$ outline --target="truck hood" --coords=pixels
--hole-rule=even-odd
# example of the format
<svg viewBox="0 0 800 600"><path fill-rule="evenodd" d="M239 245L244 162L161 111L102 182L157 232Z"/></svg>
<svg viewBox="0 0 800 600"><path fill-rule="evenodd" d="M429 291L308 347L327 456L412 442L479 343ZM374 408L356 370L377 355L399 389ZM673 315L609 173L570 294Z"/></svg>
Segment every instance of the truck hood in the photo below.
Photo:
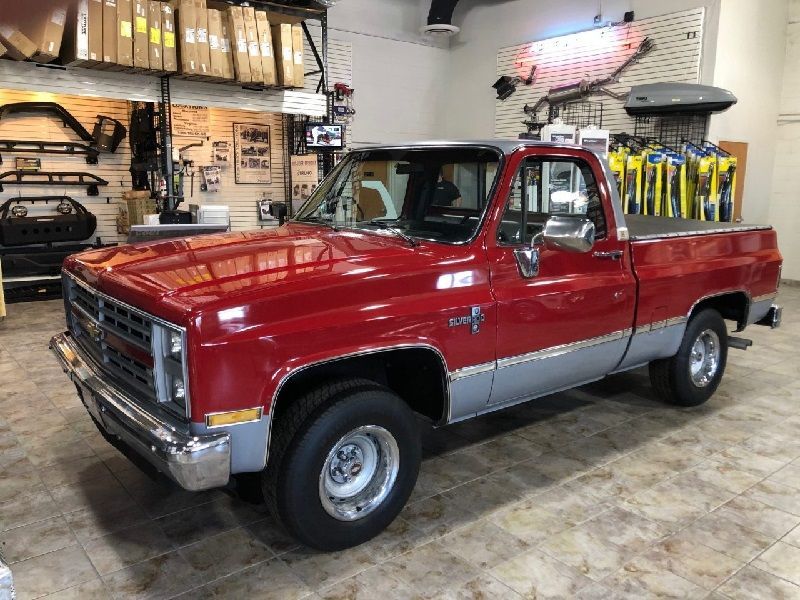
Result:
<svg viewBox="0 0 800 600"><path fill-rule="evenodd" d="M291 223L278 229L209 235L92 250L69 257L65 263L66 270L96 289L166 319L182 322L191 314L207 308L218 308L242 301L242 296L284 286L318 288L322 278L364 274L390 269L400 261L407 265L425 255L424 244L413 249L403 240L384 232L347 229L338 231L315 225Z"/></svg>

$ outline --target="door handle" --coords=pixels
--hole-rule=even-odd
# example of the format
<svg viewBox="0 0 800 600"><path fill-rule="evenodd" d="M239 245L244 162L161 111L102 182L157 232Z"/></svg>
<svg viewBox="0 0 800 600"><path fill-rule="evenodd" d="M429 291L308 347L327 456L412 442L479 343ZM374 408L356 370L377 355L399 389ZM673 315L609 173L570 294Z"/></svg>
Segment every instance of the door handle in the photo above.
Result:
<svg viewBox="0 0 800 600"><path fill-rule="evenodd" d="M540 255L538 248L521 248L514 251L515 260L516 260L519 272L521 277L528 279L538 276Z"/></svg>
<svg viewBox="0 0 800 600"><path fill-rule="evenodd" d="M619 260L623 257L623 251L619 250L610 251L606 252L597 251L593 253L593 257L600 259Z"/></svg>

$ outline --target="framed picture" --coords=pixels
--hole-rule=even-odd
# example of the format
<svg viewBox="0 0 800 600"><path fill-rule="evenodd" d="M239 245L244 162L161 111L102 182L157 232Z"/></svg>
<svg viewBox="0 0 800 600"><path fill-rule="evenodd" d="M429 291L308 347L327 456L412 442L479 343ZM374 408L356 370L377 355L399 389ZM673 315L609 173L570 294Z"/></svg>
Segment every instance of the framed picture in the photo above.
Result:
<svg viewBox="0 0 800 600"><path fill-rule="evenodd" d="M235 184L271 184L271 146L270 129L269 125L236 123L233 125L234 131L234 152Z"/></svg>

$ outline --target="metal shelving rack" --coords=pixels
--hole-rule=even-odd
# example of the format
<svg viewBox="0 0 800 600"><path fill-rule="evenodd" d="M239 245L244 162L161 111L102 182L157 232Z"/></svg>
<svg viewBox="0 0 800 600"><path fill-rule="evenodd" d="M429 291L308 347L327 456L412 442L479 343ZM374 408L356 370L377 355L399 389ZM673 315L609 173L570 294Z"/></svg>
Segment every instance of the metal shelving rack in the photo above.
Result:
<svg viewBox="0 0 800 600"><path fill-rule="evenodd" d="M302 28L319 69L307 73L308 76L321 75L315 92L326 95L326 121L331 122L333 117L333 97L328 88L328 33L327 10L302 7L294 7L267 1L251 0L227 0L230 5L246 5L296 18L302 18ZM174 164L172 160L172 119L170 85L170 74L160 77L159 122L160 126L159 147L162 173L167 182L167 195L165 199L165 210L174 210L182 198L174 193ZM291 198L291 155L306 153L304 127L309 118L292 115L283 115L284 143L284 176L286 199ZM321 50L317 46L306 23L307 19L319 21L321 30ZM326 176L334 166L334 156L323 154L320 157L320 171ZM267 88L243 85L243 89L262 90ZM291 202L287 200L287 205L291 208Z"/></svg>

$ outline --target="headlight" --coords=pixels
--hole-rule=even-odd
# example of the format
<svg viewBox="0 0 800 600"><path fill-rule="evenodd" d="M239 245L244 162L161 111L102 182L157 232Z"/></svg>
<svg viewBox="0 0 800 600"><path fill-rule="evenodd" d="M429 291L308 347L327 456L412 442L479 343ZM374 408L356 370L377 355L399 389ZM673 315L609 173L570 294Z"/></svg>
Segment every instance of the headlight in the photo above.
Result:
<svg viewBox="0 0 800 600"><path fill-rule="evenodd" d="M182 416L188 417L189 392L187 378L186 352L185 345L185 332L175 327L162 322L153 324L153 343L154 369L158 399L168 409L178 413Z"/></svg>
<svg viewBox="0 0 800 600"><path fill-rule="evenodd" d="M186 393L185 392L185 386L182 378L174 378L172 382L172 399L176 402L183 406L184 405Z"/></svg>
<svg viewBox="0 0 800 600"><path fill-rule="evenodd" d="M181 332L171 331L169 333L169 340L168 347L169 355L176 360L182 361L183 341Z"/></svg>

